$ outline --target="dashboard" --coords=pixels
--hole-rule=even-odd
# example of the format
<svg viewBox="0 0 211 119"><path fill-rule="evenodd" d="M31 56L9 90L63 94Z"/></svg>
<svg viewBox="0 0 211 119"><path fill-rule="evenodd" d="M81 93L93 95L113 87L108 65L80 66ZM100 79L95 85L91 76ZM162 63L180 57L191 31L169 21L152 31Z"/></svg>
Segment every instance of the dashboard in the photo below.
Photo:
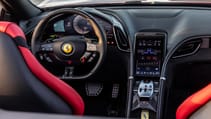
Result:
<svg viewBox="0 0 211 119"><path fill-rule="evenodd" d="M119 116L123 116L117 113L124 112L127 110L126 114L128 117L139 118L141 114L146 114L153 118L161 117L164 112L167 116L168 109L163 110L164 108L162 104L165 100L161 98L168 96L169 90L165 90L165 88L174 84L168 79L168 83L162 82L168 75L174 73L174 70L166 75L167 70L166 68L168 63L176 64L184 59L184 62L196 61L197 62L205 61L206 62L211 59L210 50L210 46L211 32L211 9L209 8L165 6L113 6L101 6L103 7L80 8L83 10L92 15L103 28L107 38L107 45L108 47L107 58L101 71L97 76L93 78L96 81L105 81L115 85L111 91L115 90L112 95L118 95L115 91L119 91L118 84L123 87L123 98L117 98L117 103L120 99L125 104L125 108L114 110L107 113L108 108L102 109L106 116L113 112ZM57 38L74 35L80 35L91 38L97 38L89 22L79 15L71 15L69 16L58 16L53 20L48 23L47 29L44 33L43 41L50 41ZM96 87L92 87L92 89L100 89L97 91L101 91L103 86L99 83ZM26 25L30 20L25 23L22 23L23 28L28 32ZM176 101L179 101L171 99L168 104L170 105L172 100L176 104L180 104ZM179 83L176 91L176 94L180 87L183 83ZM184 87L184 91L189 85L190 81ZM39 22L44 15L38 18L37 22ZM175 114L169 113L170 117ZM86 91L88 90L86 84ZM130 105L127 108L126 105ZM172 111L174 112L176 108Z"/></svg>

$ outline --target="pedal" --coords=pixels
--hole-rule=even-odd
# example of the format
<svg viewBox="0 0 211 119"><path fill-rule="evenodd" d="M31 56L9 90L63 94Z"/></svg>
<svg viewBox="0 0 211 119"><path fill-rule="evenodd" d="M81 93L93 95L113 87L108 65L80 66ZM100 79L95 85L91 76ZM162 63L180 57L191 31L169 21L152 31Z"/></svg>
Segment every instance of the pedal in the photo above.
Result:
<svg viewBox="0 0 211 119"><path fill-rule="evenodd" d="M112 98L117 98L119 94L119 84L113 84L112 94Z"/></svg>
<svg viewBox="0 0 211 119"><path fill-rule="evenodd" d="M86 83L85 87L86 91L86 95L89 96L99 96L103 89L103 84L99 83Z"/></svg>

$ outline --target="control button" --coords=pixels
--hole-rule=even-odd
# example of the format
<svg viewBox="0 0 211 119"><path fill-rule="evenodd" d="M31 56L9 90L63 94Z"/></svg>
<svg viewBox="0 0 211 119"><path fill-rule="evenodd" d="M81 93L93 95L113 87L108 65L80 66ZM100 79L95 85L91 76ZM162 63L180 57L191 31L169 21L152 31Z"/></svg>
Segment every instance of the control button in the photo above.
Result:
<svg viewBox="0 0 211 119"><path fill-rule="evenodd" d="M85 54L83 55L86 59L87 58L91 55L91 52L85 52Z"/></svg>
<svg viewBox="0 0 211 119"><path fill-rule="evenodd" d="M93 62L96 57L97 57L97 53L92 53L92 55L90 58L89 57L87 62L89 63Z"/></svg>
<svg viewBox="0 0 211 119"><path fill-rule="evenodd" d="M94 44L87 43L87 51L97 51L97 46Z"/></svg>
<svg viewBox="0 0 211 119"><path fill-rule="evenodd" d="M155 41L153 45L156 46L157 46L157 41Z"/></svg>
<svg viewBox="0 0 211 119"><path fill-rule="evenodd" d="M43 56L46 61L50 63L52 63L53 62L50 57L46 54L43 55Z"/></svg>
<svg viewBox="0 0 211 119"><path fill-rule="evenodd" d="M152 88L152 85L149 85L149 88Z"/></svg>
<svg viewBox="0 0 211 119"><path fill-rule="evenodd" d="M154 92L158 92L159 90L159 82L155 81L154 82Z"/></svg>
<svg viewBox="0 0 211 119"><path fill-rule="evenodd" d="M53 48L51 47L46 47L46 49L44 50L49 51L53 51Z"/></svg>
<svg viewBox="0 0 211 119"><path fill-rule="evenodd" d="M51 46L50 51L53 51L53 48Z"/></svg>
<svg viewBox="0 0 211 119"><path fill-rule="evenodd" d="M148 102L146 101L141 101L140 104L142 107L146 107L148 104Z"/></svg>
<svg viewBox="0 0 211 119"><path fill-rule="evenodd" d="M140 88L139 91L142 92L142 88Z"/></svg>
<svg viewBox="0 0 211 119"><path fill-rule="evenodd" d="M42 54L39 54L39 59L41 60L45 59L44 58Z"/></svg>
<svg viewBox="0 0 211 119"><path fill-rule="evenodd" d="M145 69L146 71L150 71L151 68L149 67L145 67Z"/></svg>
<svg viewBox="0 0 211 119"><path fill-rule="evenodd" d="M50 47L49 49L47 46L46 51L50 51Z"/></svg>
<svg viewBox="0 0 211 119"><path fill-rule="evenodd" d="M80 59L81 63L85 64L84 63L86 62L86 58L85 57L81 57Z"/></svg>
<svg viewBox="0 0 211 119"><path fill-rule="evenodd" d="M159 75L161 73L157 72L156 71L156 75Z"/></svg>
<svg viewBox="0 0 211 119"><path fill-rule="evenodd" d="M51 62L53 62L50 57L47 56L47 57L44 58L48 61L47 62L53 63Z"/></svg>
<svg viewBox="0 0 211 119"><path fill-rule="evenodd" d="M158 93L159 91L158 90L154 90L154 93Z"/></svg>
<svg viewBox="0 0 211 119"><path fill-rule="evenodd" d="M141 43L140 41L139 46L142 46L142 42Z"/></svg>
<svg viewBox="0 0 211 119"><path fill-rule="evenodd" d="M53 51L53 48L51 44L45 44L40 46L42 47L40 48L42 52L43 51Z"/></svg>
<svg viewBox="0 0 211 119"><path fill-rule="evenodd" d="M154 82L154 87L157 88L159 87L159 82Z"/></svg>
<svg viewBox="0 0 211 119"><path fill-rule="evenodd" d="M152 75L155 75L155 72L152 72Z"/></svg>
<svg viewBox="0 0 211 119"><path fill-rule="evenodd" d="M70 60L66 62L68 63L66 64L71 65L72 64L72 60Z"/></svg>
<svg viewBox="0 0 211 119"><path fill-rule="evenodd" d="M41 49L41 51L45 51L46 50L43 46Z"/></svg>
<svg viewBox="0 0 211 119"><path fill-rule="evenodd" d="M152 59L156 61L158 60L157 57L153 56Z"/></svg>
<svg viewBox="0 0 211 119"><path fill-rule="evenodd" d="M95 53L93 53L92 56L94 58L98 55Z"/></svg>
<svg viewBox="0 0 211 119"><path fill-rule="evenodd" d="M90 63L95 59L92 57L90 57L88 61L88 63Z"/></svg>
<svg viewBox="0 0 211 119"><path fill-rule="evenodd" d="M82 64L83 62L83 64L86 63L87 59L89 59L89 57L90 57L92 53L90 52L85 52L83 56L82 56L80 60Z"/></svg>
<svg viewBox="0 0 211 119"><path fill-rule="evenodd" d="M161 46L161 42L159 40L157 46Z"/></svg>

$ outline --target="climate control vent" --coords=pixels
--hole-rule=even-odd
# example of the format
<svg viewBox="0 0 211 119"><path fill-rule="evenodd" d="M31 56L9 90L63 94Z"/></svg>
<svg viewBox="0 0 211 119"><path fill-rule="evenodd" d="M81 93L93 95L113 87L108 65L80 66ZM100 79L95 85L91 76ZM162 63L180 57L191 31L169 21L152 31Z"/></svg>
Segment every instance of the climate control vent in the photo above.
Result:
<svg viewBox="0 0 211 119"><path fill-rule="evenodd" d="M192 55L196 53L199 49L201 45L202 41L200 38L198 39L194 39L190 41L185 42L185 43L178 48L175 53L174 53L172 58L178 58Z"/></svg>
<svg viewBox="0 0 211 119"><path fill-rule="evenodd" d="M126 34L124 34L122 30L118 27L114 27L115 36L118 48L121 50L125 51L129 51L130 49L129 42L127 38Z"/></svg>

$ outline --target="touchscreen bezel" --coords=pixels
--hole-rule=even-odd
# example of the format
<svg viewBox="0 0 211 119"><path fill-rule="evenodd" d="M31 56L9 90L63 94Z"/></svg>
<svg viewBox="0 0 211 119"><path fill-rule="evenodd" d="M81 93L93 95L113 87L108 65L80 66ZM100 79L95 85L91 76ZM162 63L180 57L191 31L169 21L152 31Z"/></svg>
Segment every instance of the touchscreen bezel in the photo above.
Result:
<svg viewBox="0 0 211 119"><path fill-rule="evenodd" d="M136 32L135 38L134 49L135 47L134 54L134 75L140 77L160 77L160 74L162 69L162 65L166 51L166 36L167 36L165 32L138 32L137 34ZM141 68L137 66L137 59L138 61L137 56L138 56L137 54L137 50L141 50L137 48L138 43L137 45L138 42L139 44L139 40L142 40L140 37L148 37L143 40L149 39L151 37L152 39L156 39L156 37L164 37L161 40L161 44L160 48L161 54L159 61L160 60L159 68L159 72L158 74L154 74L150 73L152 74L149 73L145 74L141 73L143 74L137 74L137 68Z"/></svg>

